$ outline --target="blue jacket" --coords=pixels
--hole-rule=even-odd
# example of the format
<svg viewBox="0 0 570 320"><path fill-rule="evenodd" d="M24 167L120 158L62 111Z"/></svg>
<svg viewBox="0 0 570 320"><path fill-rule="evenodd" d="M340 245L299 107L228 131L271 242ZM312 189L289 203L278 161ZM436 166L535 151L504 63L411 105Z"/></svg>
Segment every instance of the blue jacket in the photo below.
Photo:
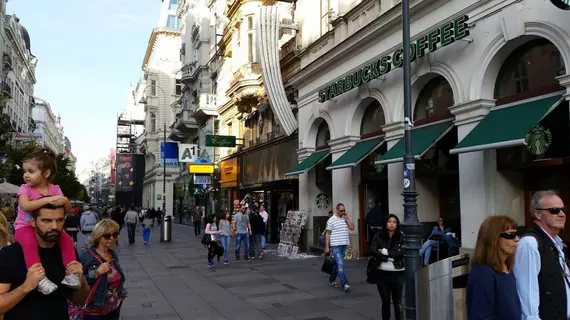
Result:
<svg viewBox="0 0 570 320"><path fill-rule="evenodd" d="M80 256L80 261L83 266L83 272L86 279L90 286L94 285L97 279L96 270L100 265L99 261L87 251ZM107 274L100 275L101 279L95 292L88 306L96 308L100 308L104 306L108 303L106 295L107 293ZM120 266L117 254L112 250L110 250L113 260L112 262L116 267L121 276L120 290L119 295L124 298L128 295L124 287L125 279L124 273ZM103 261L106 261L96 251L92 246L89 250L91 251Z"/></svg>

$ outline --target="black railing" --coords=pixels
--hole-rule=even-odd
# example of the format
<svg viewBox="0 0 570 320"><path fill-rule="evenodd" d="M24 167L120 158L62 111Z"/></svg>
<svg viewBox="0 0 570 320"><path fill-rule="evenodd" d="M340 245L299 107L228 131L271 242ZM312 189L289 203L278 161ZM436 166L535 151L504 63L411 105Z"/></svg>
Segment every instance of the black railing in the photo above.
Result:
<svg viewBox="0 0 570 320"><path fill-rule="evenodd" d="M10 98L12 95L12 89L10 85L8 83L4 82L3 82L0 87L1 89L1 93L4 94L8 95Z"/></svg>
<svg viewBox="0 0 570 320"><path fill-rule="evenodd" d="M12 60L11 56L7 53L4 53L3 56L2 61L4 66L11 70L12 68Z"/></svg>

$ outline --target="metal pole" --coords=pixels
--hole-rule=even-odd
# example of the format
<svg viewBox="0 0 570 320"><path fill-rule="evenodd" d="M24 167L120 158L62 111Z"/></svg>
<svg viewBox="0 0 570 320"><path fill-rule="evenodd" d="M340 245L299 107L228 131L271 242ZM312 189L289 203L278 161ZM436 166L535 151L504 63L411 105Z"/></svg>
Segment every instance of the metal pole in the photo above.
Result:
<svg viewBox="0 0 570 320"><path fill-rule="evenodd" d="M166 193L166 145L167 141L166 130L166 112L165 114L163 126L163 178L163 195L162 199L163 201L162 210L164 215L166 216L166 209L165 211L166 205L166 201L165 197Z"/></svg>
<svg viewBox="0 0 570 320"><path fill-rule="evenodd" d="M403 192L404 202L404 221L402 224L402 230L405 234L403 247L405 256L405 319L410 320L417 320L416 309L416 273L420 266L420 254L419 256L422 226L418 219L417 210L417 195L415 181L415 169L414 156L412 153L412 126L411 85L410 40L409 0L402 0L403 62L404 117L404 123L405 127L404 136L405 145L404 160L404 188Z"/></svg>

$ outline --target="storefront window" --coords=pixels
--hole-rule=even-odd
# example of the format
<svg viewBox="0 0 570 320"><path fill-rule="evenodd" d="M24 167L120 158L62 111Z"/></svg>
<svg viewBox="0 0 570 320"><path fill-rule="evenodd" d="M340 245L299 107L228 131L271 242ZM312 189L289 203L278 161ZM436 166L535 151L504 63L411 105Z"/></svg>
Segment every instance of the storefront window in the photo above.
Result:
<svg viewBox="0 0 570 320"><path fill-rule="evenodd" d="M432 118L439 118L448 116L452 116L448 108L454 105L453 91L448 81L442 76L437 76L428 82L428 84L423 88L418 97L414 112L414 121L422 120Z"/></svg>
<svg viewBox="0 0 570 320"><path fill-rule="evenodd" d="M370 103L367 107L362 120L361 131L361 135L365 135L381 131L381 127L385 124L385 118L382 107L378 101L374 99Z"/></svg>
<svg viewBox="0 0 570 320"><path fill-rule="evenodd" d="M539 39L528 42L517 49L508 57L499 72L495 87L495 98L498 100L497 105L541 95L552 92L558 91L563 89L555 77L565 74L565 68L563 60L557 48L550 42L544 39Z"/></svg>
<svg viewBox="0 0 570 320"><path fill-rule="evenodd" d="M327 145L329 140L330 140L330 131L327 123L323 120L319 126L317 134L316 143L316 148L320 147L325 146Z"/></svg>

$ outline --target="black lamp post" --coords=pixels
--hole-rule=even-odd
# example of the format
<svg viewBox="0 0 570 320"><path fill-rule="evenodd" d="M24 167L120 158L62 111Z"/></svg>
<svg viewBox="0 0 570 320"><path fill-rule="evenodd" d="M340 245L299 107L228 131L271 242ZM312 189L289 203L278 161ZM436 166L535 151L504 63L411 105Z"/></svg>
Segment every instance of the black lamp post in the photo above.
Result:
<svg viewBox="0 0 570 320"><path fill-rule="evenodd" d="M410 320L417 320L416 309L416 273L420 266L420 257L419 253L420 247L422 226L418 219L417 210L417 195L415 181L415 169L414 156L412 153L412 126L411 85L410 40L409 0L402 0L402 21L403 43L403 80L404 102L404 123L405 127L404 136L405 147L404 158L404 189L403 193L404 201L404 221L402 224L402 230L404 234L405 274L406 278L405 287L405 319Z"/></svg>

